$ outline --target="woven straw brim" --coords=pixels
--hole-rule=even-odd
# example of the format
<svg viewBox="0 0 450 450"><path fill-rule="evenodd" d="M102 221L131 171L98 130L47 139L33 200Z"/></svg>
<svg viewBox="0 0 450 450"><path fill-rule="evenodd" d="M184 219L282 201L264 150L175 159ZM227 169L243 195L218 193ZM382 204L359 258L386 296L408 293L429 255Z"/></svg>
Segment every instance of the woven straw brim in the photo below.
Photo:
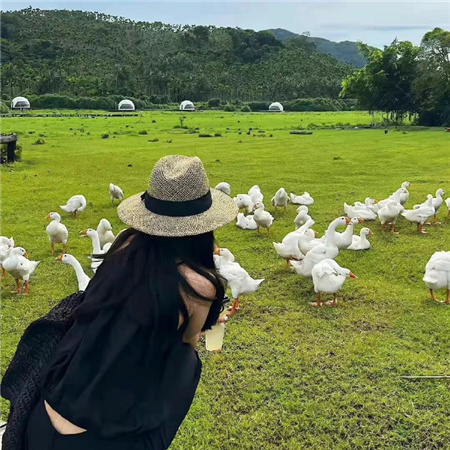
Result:
<svg viewBox="0 0 450 450"><path fill-rule="evenodd" d="M215 189L211 189L212 203L211 207L203 213L197 215L184 217L174 217L159 215L147 210L144 203L141 198L142 193L131 196L122 202L118 207L118 216L126 225L150 235L166 237L179 237L197 235L209 232L219 228L235 220L238 212L237 206L232 198L222 192Z"/></svg>

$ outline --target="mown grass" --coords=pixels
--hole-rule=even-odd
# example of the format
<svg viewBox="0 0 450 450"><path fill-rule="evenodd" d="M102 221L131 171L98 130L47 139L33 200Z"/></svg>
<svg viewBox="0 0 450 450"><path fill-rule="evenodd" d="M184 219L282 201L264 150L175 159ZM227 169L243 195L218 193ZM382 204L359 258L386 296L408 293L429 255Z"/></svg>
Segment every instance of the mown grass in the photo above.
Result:
<svg viewBox="0 0 450 450"><path fill-rule="evenodd" d="M345 284L338 308L313 309L309 304L315 297L311 281L285 269L285 262L277 256L271 244L293 229L295 208L291 205L286 212L278 212L270 236L242 231L231 225L217 232L218 243L229 248L253 276L267 279L256 295L243 299L243 308L228 325L223 353L211 355L200 349L205 366L196 399L172 447L176 449L376 449L440 449L450 447L450 393L448 381L404 381L401 375L449 375L450 343L450 308L431 302L422 280L424 265L435 250L450 250L450 221L442 210L443 226L430 228L428 236L417 236L415 228L401 219L398 238L381 232L379 223L367 225L374 231L372 250L363 253L343 251L336 260L360 277ZM212 186L221 181L231 182L233 194L246 192L252 184L260 184L268 204L279 186L298 193L308 190L317 202L309 209L321 233L330 221L342 213L343 201L363 200L367 195L382 199L409 179L412 206L440 187L450 191L450 171L448 165L449 135L440 130L401 131L365 130L315 130L311 136L289 135L289 130L312 122L318 125L339 123L370 124L372 117L358 113L255 114L211 113L184 114L186 130L177 128L181 114L157 112L129 118L3 118L3 132L17 131L23 148L23 162L2 169L2 235L14 236L18 244L28 249L33 259L43 260L32 279L30 297L12 295L13 282L10 276L2 281L2 370L6 367L24 328L77 286L72 268L58 264L50 254L45 216L73 194L83 193L89 202L86 211L76 220L63 213L63 221L69 229L69 252L78 257L89 274L90 242L77 236L79 230L96 226L101 217L109 218L116 232L123 228L107 195L110 181L122 187L126 196L144 190L154 161L166 154L198 155L204 161ZM43 133L45 145L30 145ZM223 135L199 140L198 133ZM250 127L255 131L250 136L245 133Z"/></svg>

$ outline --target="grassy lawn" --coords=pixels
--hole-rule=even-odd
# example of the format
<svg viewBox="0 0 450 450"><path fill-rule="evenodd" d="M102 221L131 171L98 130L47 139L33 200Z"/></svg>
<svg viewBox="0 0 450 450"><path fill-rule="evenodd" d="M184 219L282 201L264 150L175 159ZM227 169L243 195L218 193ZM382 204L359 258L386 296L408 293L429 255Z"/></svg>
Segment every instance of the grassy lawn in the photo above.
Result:
<svg viewBox="0 0 450 450"><path fill-rule="evenodd" d="M401 219L398 223L399 237L382 232L379 223L367 223L374 233L370 252L343 251L335 260L353 271L360 279L346 281L337 308L314 309L308 304L315 299L312 282L289 271L272 246L294 228L295 207L279 213L269 236L238 230L233 224L217 232L219 244L230 249L252 276L267 279L256 295L243 298L243 308L228 324L223 353L211 355L200 349L205 368L197 396L172 448L181 450L218 449L437 449L450 448L450 381L404 381L401 375L450 375L450 308L432 302L422 280L425 265L433 251L450 250L450 220L441 209L442 226L429 228L429 235L419 236L413 226ZM280 186L301 195L306 189L316 200L309 212L316 221L315 229L322 234L329 222L343 213L343 202L363 201L366 196L385 198L405 180L411 181L409 208L442 187L450 193L449 134L439 130L390 131L386 136L382 130L316 130L309 137L288 134L295 127L371 124L371 116L360 113L318 113L252 114L215 112L184 114L187 129L179 128L181 113L157 112L129 118L7 118L2 121L3 133L17 131L23 150L23 162L2 169L2 235L10 236L29 251L31 259L42 261L31 280L31 293L28 297L11 294L14 283L10 275L2 281L2 371L8 365L24 327L77 288L74 270L55 262L45 230L47 213L58 210L70 232L68 251L79 259L89 275L90 240L78 238L78 232L88 227L95 228L102 217L108 218L116 232L123 228L109 199L108 188L110 181L122 187L126 196L145 190L153 162L165 154L197 155L204 161L212 185L224 180L232 184L232 194L246 193L253 184L260 184L269 211L270 199ZM89 204L85 212L76 220L58 208L73 194L84 194ZM207 134L221 133L221 137L201 138L188 129ZM31 145L40 137L46 142L42 145Z"/></svg>

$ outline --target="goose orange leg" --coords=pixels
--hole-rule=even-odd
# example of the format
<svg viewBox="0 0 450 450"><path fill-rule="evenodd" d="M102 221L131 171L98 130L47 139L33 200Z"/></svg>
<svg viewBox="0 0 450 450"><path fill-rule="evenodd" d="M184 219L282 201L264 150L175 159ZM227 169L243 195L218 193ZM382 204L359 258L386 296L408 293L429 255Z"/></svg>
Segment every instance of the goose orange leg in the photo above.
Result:
<svg viewBox="0 0 450 450"><path fill-rule="evenodd" d="M448 305L450 305L450 289L447 289L446 298L445 304Z"/></svg>
<svg viewBox="0 0 450 450"><path fill-rule="evenodd" d="M431 299L434 301L438 301L437 300L435 296L434 291L433 289L429 289L431 295Z"/></svg>
<svg viewBox="0 0 450 450"><path fill-rule="evenodd" d="M24 286L25 284L25 295L28 295L29 293L29 281L25 281Z"/></svg>
<svg viewBox="0 0 450 450"><path fill-rule="evenodd" d="M322 307L323 303L321 298L321 294L320 291L317 295L317 300L316 302L312 302L311 305L315 307Z"/></svg>
<svg viewBox="0 0 450 450"><path fill-rule="evenodd" d="M20 284L19 279L17 279L15 280L16 284L16 293L21 293L22 291Z"/></svg>
<svg viewBox="0 0 450 450"><path fill-rule="evenodd" d="M333 294L333 301L329 301L325 303L328 306L336 306L337 304L337 294L335 294L337 293Z"/></svg>
<svg viewBox="0 0 450 450"><path fill-rule="evenodd" d="M6 272L4 268L2 266L2 273L1 278L5 278L6 276Z"/></svg>

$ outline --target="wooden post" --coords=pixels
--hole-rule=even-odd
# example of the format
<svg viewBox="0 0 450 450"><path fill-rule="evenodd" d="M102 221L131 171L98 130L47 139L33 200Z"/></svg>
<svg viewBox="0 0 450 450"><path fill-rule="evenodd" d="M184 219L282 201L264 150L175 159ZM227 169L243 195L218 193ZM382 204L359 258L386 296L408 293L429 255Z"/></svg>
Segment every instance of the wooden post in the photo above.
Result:
<svg viewBox="0 0 450 450"><path fill-rule="evenodd" d="M0 144L6 144L7 146L7 163L11 163L15 162L15 154L17 142L17 135L13 133L14 134L6 135L0 135Z"/></svg>

